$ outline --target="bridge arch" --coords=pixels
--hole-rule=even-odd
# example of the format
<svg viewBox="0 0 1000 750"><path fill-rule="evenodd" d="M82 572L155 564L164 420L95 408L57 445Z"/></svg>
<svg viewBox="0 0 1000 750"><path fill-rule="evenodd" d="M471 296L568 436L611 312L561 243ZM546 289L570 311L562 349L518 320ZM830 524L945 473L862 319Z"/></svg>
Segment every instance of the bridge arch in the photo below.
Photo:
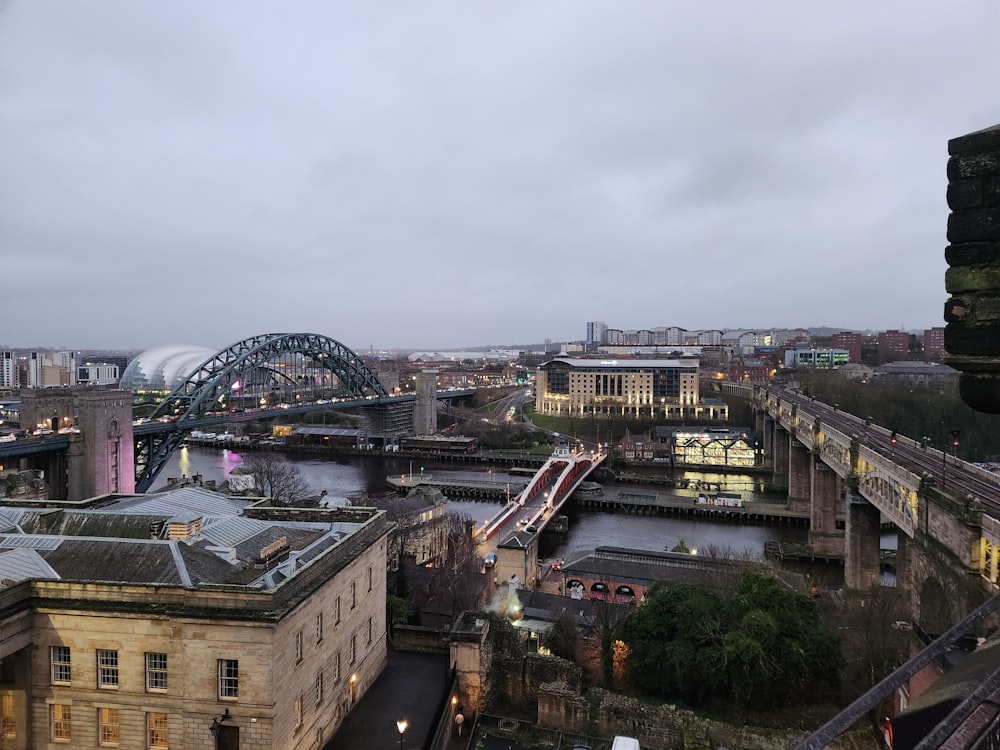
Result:
<svg viewBox="0 0 1000 750"><path fill-rule="evenodd" d="M354 398L378 398L390 395L372 370L350 349L338 341L322 335L305 333L272 333L255 336L236 342L203 361L157 406L150 418L173 422L174 430L149 436L136 442L136 491L146 492L173 451L200 421L224 410L227 400L250 384L257 389L273 382L304 383L273 363L296 360L308 363L311 370L324 370L336 377L341 391Z"/></svg>

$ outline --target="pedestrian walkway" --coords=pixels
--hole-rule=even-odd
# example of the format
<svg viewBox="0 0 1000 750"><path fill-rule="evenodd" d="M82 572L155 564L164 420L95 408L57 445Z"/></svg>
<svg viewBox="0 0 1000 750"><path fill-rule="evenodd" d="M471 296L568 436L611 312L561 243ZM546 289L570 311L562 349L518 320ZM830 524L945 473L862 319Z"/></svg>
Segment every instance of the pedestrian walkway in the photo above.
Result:
<svg viewBox="0 0 1000 750"><path fill-rule="evenodd" d="M338 731L325 746L324 750L420 750L434 729L438 710L447 689L449 673L449 662L447 653L435 654L400 652L389 648L387 667L347 716ZM407 727L401 738L396 725L397 720L406 720Z"/></svg>

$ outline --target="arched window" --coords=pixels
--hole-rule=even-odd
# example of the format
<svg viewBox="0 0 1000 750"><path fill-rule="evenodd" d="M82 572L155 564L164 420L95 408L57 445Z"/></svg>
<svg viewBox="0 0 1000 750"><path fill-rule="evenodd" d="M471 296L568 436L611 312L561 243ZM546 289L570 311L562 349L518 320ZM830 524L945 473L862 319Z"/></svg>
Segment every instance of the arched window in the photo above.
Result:
<svg viewBox="0 0 1000 750"><path fill-rule="evenodd" d="M630 601L635 599L635 592L630 586L624 585L619 585L615 591L615 596L618 601Z"/></svg>

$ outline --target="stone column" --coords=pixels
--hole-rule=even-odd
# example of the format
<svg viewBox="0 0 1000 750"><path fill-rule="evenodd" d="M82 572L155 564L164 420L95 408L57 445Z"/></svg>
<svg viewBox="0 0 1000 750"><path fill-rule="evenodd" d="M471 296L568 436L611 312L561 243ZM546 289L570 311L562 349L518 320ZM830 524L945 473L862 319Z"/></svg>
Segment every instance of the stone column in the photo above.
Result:
<svg viewBox="0 0 1000 750"><path fill-rule="evenodd" d="M787 488L789 484L789 454L792 437L778 424L773 422L773 452L772 456L773 466L773 483L776 488Z"/></svg>
<svg viewBox="0 0 1000 750"><path fill-rule="evenodd" d="M795 510L808 510L811 499L811 465L813 458L808 449L793 440L789 434L788 461L788 489L789 507Z"/></svg>
<svg viewBox="0 0 1000 750"><path fill-rule="evenodd" d="M845 587L855 589L867 589L880 582L880 556L881 516L880 511L859 495L848 493L847 505L845 557Z"/></svg>
<svg viewBox="0 0 1000 750"><path fill-rule="evenodd" d="M947 203L952 212L948 219L945 258L949 266L945 276L945 289L952 297L945 302L944 316L946 323L944 342L947 353L946 363L961 371L960 392L964 401L975 410L990 413L1000 413L1000 125L949 140Z"/></svg>
<svg viewBox="0 0 1000 750"><path fill-rule="evenodd" d="M812 460L810 464L810 521L809 540L811 548L819 554L840 556L844 554L844 531L837 528L838 516L841 510L842 483L836 472L819 460Z"/></svg>
<svg viewBox="0 0 1000 750"><path fill-rule="evenodd" d="M416 398L413 414L414 423L413 430L415 435L433 435L437 429L436 391L438 374L438 370L426 370L418 373L415 386Z"/></svg>

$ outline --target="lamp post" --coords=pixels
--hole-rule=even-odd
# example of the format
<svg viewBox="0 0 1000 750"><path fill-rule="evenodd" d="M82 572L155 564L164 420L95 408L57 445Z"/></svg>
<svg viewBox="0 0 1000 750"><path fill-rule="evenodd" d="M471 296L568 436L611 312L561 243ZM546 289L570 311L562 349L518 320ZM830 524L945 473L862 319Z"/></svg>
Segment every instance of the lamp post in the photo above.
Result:
<svg viewBox="0 0 1000 750"><path fill-rule="evenodd" d="M400 750L403 750L403 742L404 734L408 726L408 722L404 719L399 719L401 720L397 720L396 724L399 735L399 746Z"/></svg>

